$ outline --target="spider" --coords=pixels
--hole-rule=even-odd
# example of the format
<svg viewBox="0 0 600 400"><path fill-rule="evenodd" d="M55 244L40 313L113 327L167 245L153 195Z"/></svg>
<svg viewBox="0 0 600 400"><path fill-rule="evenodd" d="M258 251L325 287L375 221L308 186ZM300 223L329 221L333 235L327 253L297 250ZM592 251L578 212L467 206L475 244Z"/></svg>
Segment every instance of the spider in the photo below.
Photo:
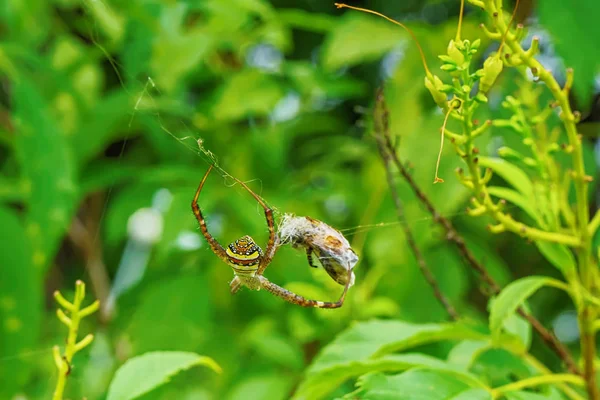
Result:
<svg viewBox="0 0 600 400"><path fill-rule="evenodd" d="M263 274L265 270L271 262L280 244L279 240L275 232L273 212L260 197L256 194L244 183L236 178L232 178L252 195L257 202L263 207L269 231L269 238L265 252L258 246L250 236L246 235L231 243L225 248L209 233L205 220L198 204L198 198L207 178L213 168L212 164L201 181L191 204L193 213L198 221L201 231L208 243L213 253L232 268L235 276L230 285L232 293L236 292L240 286L245 286L252 290L264 289L290 303L305 307L328 308L338 308L342 306L347 292L351 284L352 269L348 268L348 277L341 297L335 302L329 302L307 299L283 288L269 281Z"/></svg>

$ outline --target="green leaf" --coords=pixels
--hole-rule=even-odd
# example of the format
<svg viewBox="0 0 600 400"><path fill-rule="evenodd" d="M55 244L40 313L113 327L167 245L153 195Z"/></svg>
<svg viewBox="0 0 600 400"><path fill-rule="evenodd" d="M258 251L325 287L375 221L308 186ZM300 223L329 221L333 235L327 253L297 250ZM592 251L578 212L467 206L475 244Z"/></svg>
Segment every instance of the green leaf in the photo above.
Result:
<svg viewBox="0 0 600 400"><path fill-rule="evenodd" d="M354 362L328 370L326 375L315 375L308 378L300 385L293 398L297 400L304 399L321 399L351 377L359 376L365 374L383 371L392 372L407 370L413 368L427 368L438 371L444 371L446 374L455 376L457 380L462 381L471 386L481 386L481 383L474 377L458 368L448 365L443 361L431 356L415 353L409 353L398 355L390 355L379 358L368 359L364 361L360 361Z"/></svg>
<svg viewBox="0 0 600 400"><path fill-rule="evenodd" d="M536 241L535 244L544 257L554 266L562 272L565 276L570 275L576 270L576 263L573 255L570 249L564 245L543 241Z"/></svg>
<svg viewBox="0 0 600 400"><path fill-rule="evenodd" d="M492 334L495 338L499 337L504 324L526 300L528 298L539 289L544 286L556 286L553 279L547 277L537 276L532 276L519 279L506 286L493 301L491 306L489 323Z"/></svg>
<svg viewBox="0 0 600 400"><path fill-rule="evenodd" d="M447 399L459 394L470 388L465 383L458 380L454 377L441 371L426 370L420 369L413 369L398 375L388 376L381 374L372 374L367 376L361 380L361 389L360 397L371 400L402 399L418 400Z"/></svg>
<svg viewBox="0 0 600 400"><path fill-rule="evenodd" d="M536 211L532 206L531 202L525 197L520 193L514 190L508 188L502 187L493 186L488 188L489 194L500 199L503 199L517 206L527 213L540 227L541 225L541 220Z"/></svg>
<svg viewBox="0 0 600 400"><path fill-rule="evenodd" d="M481 388L471 388L457 394L452 397L448 398L448 400L493 400L492 396L489 391Z"/></svg>
<svg viewBox="0 0 600 400"><path fill-rule="evenodd" d="M43 310L43 284L39 272L34 269L29 240L21 223L15 213L4 207L0 207L0 220L2 224L0 231L0 361L0 373L3 383L0 387L0 397L9 399L24 387L34 363L30 357L19 356L36 347L41 327L41 322Z"/></svg>
<svg viewBox="0 0 600 400"><path fill-rule="evenodd" d="M122 162L116 162L105 161L91 164L84 170L81 183L81 197L96 191L104 190L112 186L117 186L123 184L145 184L152 183L155 187L159 185L166 185L176 183L191 183L197 181L198 169L184 165L170 164L165 164L155 167L135 165Z"/></svg>
<svg viewBox="0 0 600 400"><path fill-rule="evenodd" d="M323 64L325 69L333 70L346 66L351 66L363 62L375 60L399 45L400 41L406 34L402 29L377 18L348 12L335 27L327 38L323 50Z"/></svg>
<svg viewBox="0 0 600 400"><path fill-rule="evenodd" d="M127 130L127 125L132 118L131 113L135 113L134 102L144 93L140 91L139 95L132 99L129 94L124 90L118 90L107 94L97 103L93 107L89 114L85 115L86 122L70 139L71 148L74 150L74 156L79 166L84 164L103 150L113 141L122 136L128 135Z"/></svg>
<svg viewBox="0 0 600 400"><path fill-rule="evenodd" d="M341 99L356 98L365 95L368 91L368 85L361 81L348 76L329 73L325 73L321 70L315 69L313 64L300 62L286 64L285 72L289 74L289 78L293 79L294 87L306 96L314 96L315 92L327 93L328 98Z"/></svg>
<svg viewBox="0 0 600 400"><path fill-rule="evenodd" d="M14 0L10 0L5 2L0 12L0 16L6 26L5 31L5 41L18 41L23 48L28 45L32 48L44 42L51 32L51 4L43 0L22 1Z"/></svg>
<svg viewBox="0 0 600 400"><path fill-rule="evenodd" d="M89 2L89 4L86 3L87 10L90 12L97 27L114 42L119 41L123 36L125 29L124 24L125 18L117 13L113 8L106 4L93 2Z"/></svg>
<svg viewBox="0 0 600 400"><path fill-rule="evenodd" d="M157 350L186 350L205 345L214 331L214 316L207 281L204 276L189 273L176 275L170 279L163 278L151 285L147 285L135 305L134 309L128 319L129 325L126 331L131 338L132 350L137 354ZM166 343L164 338L171 334L174 326L178 327L177 339ZM129 292L123 295L123 302L127 299Z"/></svg>
<svg viewBox="0 0 600 400"><path fill-rule="evenodd" d="M524 195L526 199L530 199L533 194L533 186L528 176L518 167L500 158L479 157L479 164L483 167L491 168L493 172L501 177L523 195Z"/></svg>
<svg viewBox="0 0 600 400"><path fill-rule="evenodd" d="M264 399L275 400L283 400L288 398L293 382L291 378L292 377L282 371L281 373L275 373L262 375L246 379L236 384L226 398L226 400L246 400L250 398L258 400Z"/></svg>
<svg viewBox="0 0 600 400"><path fill-rule="evenodd" d="M596 18L600 13L600 3L595 0L575 0L568 2L557 0L544 0L539 3L539 14L540 22L550 33L557 51L563 58L567 67L572 67L575 73L574 80L575 94L582 104L587 104L593 87L594 77L600 65L600 42L591 38L600 38L600 26Z"/></svg>
<svg viewBox="0 0 600 400"><path fill-rule="evenodd" d="M472 329L467 326L459 324L424 324L419 326L419 331L411 335L399 335L398 339L389 343L382 345L373 356L376 357L381 355L405 350L425 343L429 343L447 340L462 340L466 339L479 340L486 339L487 335L483 334Z"/></svg>
<svg viewBox="0 0 600 400"><path fill-rule="evenodd" d="M445 363L430 357L414 355L393 356L386 354L433 342L468 338L484 340L487 336L460 324L426 324L420 325L397 321L372 321L364 323L360 323L342 333L331 343L323 349L306 372L306 377L297 390L295 399L314 399L323 397L329 393L350 377L359 375L374 370L393 370L404 369L410 366L426 365L432 367L443 367Z"/></svg>
<svg viewBox="0 0 600 400"><path fill-rule="evenodd" d="M505 320L502 328L508 334L513 336L517 340L519 345L524 352L529 349L531 345L532 335L532 329L531 324L518 314L512 314ZM528 311L526 304L523 304L524 308ZM509 343L503 343L503 345L507 345Z"/></svg>
<svg viewBox="0 0 600 400"><path fill-rule="evenodd" d="M301 370L304 364L302 349L297 341L292 340L278 332L275 320L268 318L261 318L255 320L241 336L248 339L248 345L255 351L266 359L269 359L281 366L295 370Z"/></svg>
<svg viewBox="0 0 600 400"><path fill-rule="evenodd" d="M211 358L188 352L152 352L130 359L117 370L108 390L107 400L125 400L134 399L168 382L170 378L180 372L198 365L202 365L207 367L218 373L222 372L220 367Z"/></svg>
<svg viewBox="0 0 600 400"><path fill-rule="evenodd" d="M215 46L215 39L198 26L189 29L185 27L185 17L189 7L186 3L171 3L162 7L159 21L160 28L153 40L153 52L150 64L154 80L160 88L168 92L173 91L184 76L205 59Z"/></svg>
<svg viewBox="0 0 600 400"><path fill-rule="evenodd" d="M454 346L448 355L448 363L454 365L464 368L465 370L469 370L474 362L480 354L486 351L491 345L490 341L474 340L465 340Z"/></svg>
<svg viewBox="0 0 600 400"><path fill-rule="evenodd" d="M150 207L152 204L152 198L157 190L156 185L135 182L126 186L120 191L112 195L111 206L107 211L103 222L104 226L104 238L106 245L115 245L127 238L127 220L135 211L143 207ZM107 167L107 173L112 173L113 169ZM117 175L114 180L118 180Z"/></svg>
<svg viewBox="0 0 600 400"><path fill-rule="evenodd" d="M473 365L472 370L477 371L478 378L479 377L493 387L501 386L512 382L516 379L522 379L530 376L533 372L532 368L523 356L525 350L521 349L515 352L508 351L504 349L496 347L492 347L480 354ZM507 336L503 336L498 343L504 345L504 341Z"/></svg>
<svg viewBox="0 0 600 400"><path fill-rule="evenodd" d="M247 69L230 78L223 87L213 107L213 111L215 119L222 121L242 119L251 116L257 116L266 115L271 112L279 100L284 96L283 87L270 76L265 74L258 70ZM252 93L252 96L245 96L246 93Z"/></svg>
<svg viewBox="0 0 600 400"><path fill-rule="evenodd" d="M18 180L0 176L0 201L4 203L19 202L23 201L27 194L28 189L22 180Z"/></svg>
<svg viewBox="0 0 600 400"><path fill-rule="evenodd" d="M288 25L293 28L319 33L327 33L337 24L337 17L331 15L315 13L311 13L300 9L287 9L283 8L278 11L279 18L283 23Z"/></svg>
<svg viewBox="0 0 600 400"><path fill-rule="evenodd" d="M308 369L309 374L350 362L366 359L378 354L387 352L404 350L416 346L437 341L461 338L457 331L467 332L466 328L459 324L415 324L399 321L376 320L357 324L339 335L336 339L323 349ZM486 339L486 335L471 331L469 335L481 340Z"/></svg>
<svg viewBox="0 0 600 400"><path fill-rule="evenodd" d="M502 395L505 400L563 400L565 397L559 393L557 389L553 388L549 388L551 389L544 393L538 393L530 391L518 391L508 392Z"/></svg>
<svg viewBox="0 0 600 400"><path fill-rule="evenodd" d="M63 132L58 129L58 125L50 116L47 103L42 97L39 88L23 77L14 87L16 119L18 123L18 134L15 141L16 151L23 173L23 178L31 189L27 200L26 231L32 244L31 255L35 267L41 271L52 261L60 243L68 228L74 211L77 194L73 156Z"/></svg>
<svg viewBox="0 0 600 400"><path fill-rule="evenodd" d="M502 287L509 283L513 280L507 260L497 251L493 242L486 240L482 240L485 235L483 232L484 227L475 219L468 219L471 231L471 233L465 229L463 236L476 259L485 260L486 267L492 278L498 282Z"/></svg>

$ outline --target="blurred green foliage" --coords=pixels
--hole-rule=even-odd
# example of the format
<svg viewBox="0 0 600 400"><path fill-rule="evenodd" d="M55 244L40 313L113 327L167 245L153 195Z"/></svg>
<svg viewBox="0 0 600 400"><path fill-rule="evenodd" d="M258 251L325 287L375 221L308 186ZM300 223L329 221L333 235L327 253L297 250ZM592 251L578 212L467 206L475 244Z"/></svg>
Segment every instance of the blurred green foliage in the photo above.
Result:
<svg viewBox="0 0 600 400"><path fill-rule="evenodd" d="M0 223L0 398L48 399L57 379L50 348L65 341L49 294L58 288L70 298L74 280L83 279L103 305L99 316L82 322L82 333L94 332L95 342L75 357L66 390L67 398L105 399L113 374L127 359L154 351L190 352L211 357L224 371L219 375L200 367L178 373L170 383L141 397L145 399L244 399L333 398L355 391L358 398L396 398L372 394L373 387L393 391L434 387L465 399L489 398L474 386L469 367L494 387L533 374L531 367L504 347L492 348L487 331L486 305L477 281L405 184L397 180L406 217L443 291L473 326L444 325L447 316L422 277L399 227L368 121L375 87L385 81L393 134L399 138L401 156L412 163L414 177L442 214L452 217L472 249L501 284L529 274L559 275L535 247L510 235L492 236L485 230L486 219L470 219L463 214L469 192L452 178L460 162L447 145L439 172L446 184L432 186L442 117L423 85L423 68L415 45L404 31L372 16L337 11L329 1L243 0L154 1L8 0L0 8ZM265 293L244 290L232 297L227 286L233 275L201 239L189 203L211 157L198 149L198 138L228 173L248 182L277 212L313 216L343 231L360 257L356 282L343 308L334 311L297 308ZM590 3L560 9L582 23L558 24L564 13L544 3L539 12L566 63L578 71L576 86L579 102L588 102L600 52L592 30L597 29L598 6ZM262 211L249 195L229 179L212 174L200 200L209 228L223 245L247 233L266 244L268 233ZM372 0L363 4L410 21L432 65L456 33L458 2L385 2ZM322 270L310 269L302 252L283 247L265 274L272 281L313 299L336 300L341 290ZM544 325L571 307L565 297L544 289L529 304ZM514 316L516 337L505 341L510 349L529 347L530 329ZM499 128L477 143L493 154L500 141L519 143ZM466 38L478 38L478 10L469 7L462 35ZM551 368L560 362L535 338L531 349ZM452 373L442 375L416 369L393 377L375 371L399 371L425 365ZM131 217L142 208L160 221L144 218L140 228ZM559 399L556 389L531 397L510 398ZM514 91L515 76L504 77L503 92ZM157 228L157 239L144 241L140 235ZM585 150L592 165L591 144ZM501 115L498 104L490 112Z"/></svg>

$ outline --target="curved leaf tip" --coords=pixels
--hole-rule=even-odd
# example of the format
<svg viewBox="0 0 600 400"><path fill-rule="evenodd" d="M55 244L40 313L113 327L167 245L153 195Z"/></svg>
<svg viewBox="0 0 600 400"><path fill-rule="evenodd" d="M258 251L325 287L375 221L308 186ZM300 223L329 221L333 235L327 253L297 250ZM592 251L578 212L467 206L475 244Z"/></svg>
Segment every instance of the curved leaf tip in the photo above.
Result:
<svg viewBox="0 0 600 400"><path fill-rule="evenodd" d="M222 372L221 368L212 358L189 352L167 351L169 352L150 352L133 358L124 363L117 371L109 387L107 400L128 400L137 398L142 395L149 392L166 383L174 376L178 373L198 365L202 365L207 367L218 373Z"/></svg>

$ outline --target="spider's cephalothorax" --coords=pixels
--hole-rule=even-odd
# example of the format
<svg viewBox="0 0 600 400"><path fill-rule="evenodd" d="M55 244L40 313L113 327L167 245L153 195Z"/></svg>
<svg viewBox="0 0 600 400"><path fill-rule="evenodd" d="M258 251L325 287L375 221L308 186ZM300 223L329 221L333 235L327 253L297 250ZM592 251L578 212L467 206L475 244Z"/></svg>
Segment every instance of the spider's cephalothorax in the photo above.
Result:
<svg viewBox="0 0 600 400"><path fill-rule="evenodd" d="M253 276L257 270L263 255L262 249L258 246L250 236L246 235L228 245L225 251L230 265L231 265L237 275L248 275Z"/></svg>

